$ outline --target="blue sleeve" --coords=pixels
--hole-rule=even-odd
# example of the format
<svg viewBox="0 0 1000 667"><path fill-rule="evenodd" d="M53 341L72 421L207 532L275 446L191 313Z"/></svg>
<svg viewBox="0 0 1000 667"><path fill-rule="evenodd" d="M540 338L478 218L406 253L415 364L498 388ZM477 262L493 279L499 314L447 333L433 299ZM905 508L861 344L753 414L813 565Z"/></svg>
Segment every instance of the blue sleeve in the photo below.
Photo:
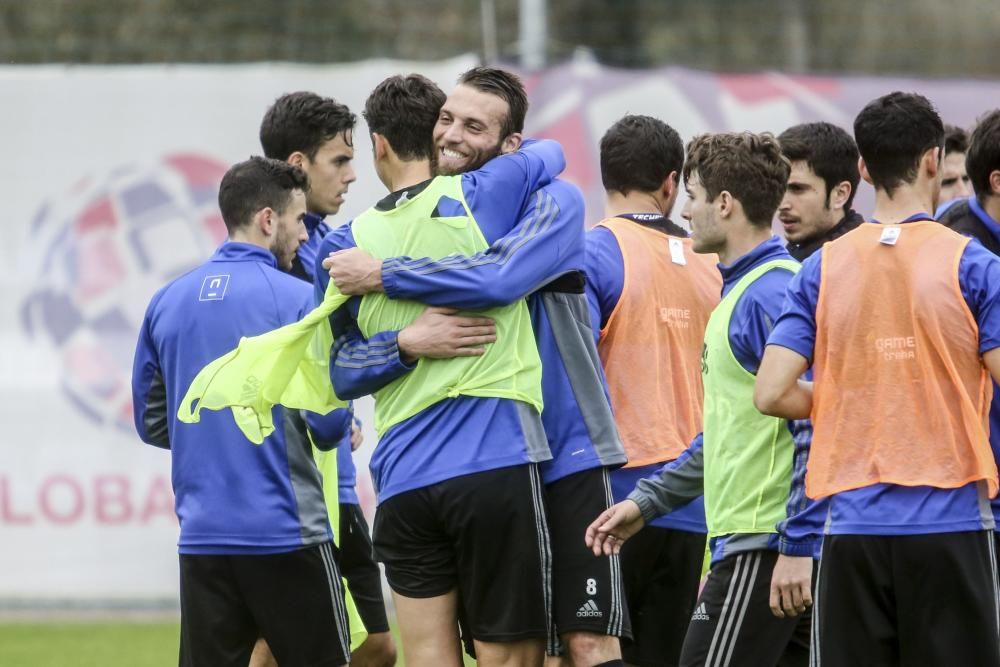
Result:
<svg viewBox="0 0 1000 667"><path fill-rule="evenodd" d="M352 412L350 408L336 409L325 415L304 411L305 420L312 436L314 444L322 451L328 451L338 446L346 436L350 435Z"/></svg>
<svg viewBox="0 0 1000 667"><path fill-rule="evenodd" d="M748 372L756 374L763 356L764 350L775 323L781 313L787 286L793 275L790 271L778 268L770 270L754 282L741 296L735 307L729 326L729 342L735 357Z"/></svg>
<svg viewBox="0 0 1000 667"><path fill-rule="evenodd" d="M156 347L152 337L150 320L159 296L158 294L151 302L143 319L135 354L132 373L132 391L134 424L140 439L145 443L165 449L170 449L168 424L169 420L166 389Z"/></svg>
<svg viewBox="0 0 1000 667"><path fill-rule="evenodd" d="M330 365L331 381L338 397L344 400L351 400L370 394L413 369L400 359L397 341L398 331L381 332L366 340L358 327L353 310L358 307L359 299L355 297L331 314L330 319L334 342L331 352ZM314 298L318 304L323 299L330 280L328 272L319 265L330 253L356 246L350 222L332 230L320 245L316 260L318 269L314 279Z"/></svg>
<svg viewBox="0 0 1000 667"><path fill-rule="evenodd" d="M810 420L796 420L786 422L791 432L794 444L793 455L792 477L788 502L786 506L786 518L777 525L779 536L779 553L790 556L807 556L818 557L825 523L828 498L816 502L805 495L805 476L812 435L812 426Z"/></svg>
<svg viewBox="0 0 1000 667"><path fill-rule="evenodd" d="M788 284L781 313L766 343L773 345L778 345L789 349L805 357L811 365L814 352L816 336L816 309L818 301L822 252L816 252L804 262L801 269Z"/></svg>
<svg viewBox="0 0 1000 667"><path fill-rule="evenodd" d="M624 259L614 234L607 228L597 227L586 233L586 248L585 263L587 299L595 341L599 340L600 334L617 305L624 287Z"/></svg>
<svg viewBox="0 0 1000 667"><path fill-rule="evenodd" d="M959 262L959 282L962 293L979 328L980 342L979 352L982 354L1000 346L1000 259L987 250L979 242L971 241L967 246Z"/></svg>
<svg viewBox="0 0 1000 667"><path fill-rule="evenodd" d="M495 158L479 169L462 175L462 187L467 202L486 240L490 244L508 234L536 191L552 182L564 170L565 162L561 146L556 142L548 140L535 141L526 140L518 151Z"/></svg>
<svg viewBox="0 0 1000 667"><path fill-rule="evenodd" d="M453 255L434 262L426 258L415 260L406 257L390 258L383 262L382 274L383 288L387 296L394 299L410 299L433 305L475 310L510 304L532 293L563 273L582 267L584 227L584 204L582 195L576 187L566 182L558 181L534 193L514 226L504 236L492 241L488 250L469 256ZM479 213L473 210L473 214L479 221Z"/></svg>

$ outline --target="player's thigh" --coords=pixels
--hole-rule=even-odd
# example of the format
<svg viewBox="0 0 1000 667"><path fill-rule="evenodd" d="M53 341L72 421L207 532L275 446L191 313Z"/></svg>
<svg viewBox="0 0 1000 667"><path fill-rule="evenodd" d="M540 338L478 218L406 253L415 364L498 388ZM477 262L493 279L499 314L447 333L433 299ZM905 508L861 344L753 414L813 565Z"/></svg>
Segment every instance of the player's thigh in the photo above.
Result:
<svg viewBox="0 0 1000 667"><path fill-rule="evenodd" d="M755 667L778 664L800 623L809 621L795 617L779 619L772 614L769 603L771 577L777 553L768 551L751 551L730 556L713 565L692 616L682 650L680 662L681 666L721 665Z"/></svg>
<svg viewBox="0 0 1000 667"><path fill-rule="evenodd" d="M894 580L898 602L899 639L902 665L933 664L953 664L973 667L981 665L1000 665L1000 620L998 616L995 542L992 531L967 531L961 532L895 537Z"/></svg>
<svg viewBox="0 0 1000 667"><path fill-rule="evenodd" d="M536 465L514 466L455 478L441 487L439 499L442 515L454 544L464 627L474 640L490 642L507 642L546 637L550 624L551 602L551 549L541 481Z"/></svg>
<svg viewBox="0 0 1000 667"><path fill-rule="evenodd" d="M267 642L280 667L315 666L332 667L348 663L350 654L350 638L342 582L336 563L335 549L331 541L289 552L269 555L235 557L235 567L241 585L262 636Z"/></svg>
<svg viewBox="0 0 1000 667"><path fill-rule="evenodd" d="M457 621L457 593L453 591L435 597L410 598L394 591L393 596L403 647L403 651L407 665L418 667L459 667L462 663L459 639L456 629Z"/></svg>
<svg viewBox="0 0 1000 667"><path fill-rule="evenodd" d="M218 555L194 555L180 554L180 569L181 638L179 663L181 667L246 667L258 634L256 624L231 567L231 557Z"/></svg>
<svg viewBox="0 0 1000 667"><path fill-rule="evenodd" d="M626 597L634 638L622 640L622 649L626 663L643 667L658 667L678 665L683 642L697 601L705 552L706 535L702 533L695 533L653 526L648 526L624 543L621 554Z"/></svg>
<svg viewBox="0 0 1000 667"><path fill-rule="evenodd" d="M393 592L407 598L421 599L442 596L455 590L458 585L458 576L453 538L445 526L438 500L442 483L397 494L383 501L377 509L372 534L375 557L385 565L386 578Z"/></svg>
<svg viewBox="0 0 1000 667"><path fill-rule="evenodd" d="M339 542L340 558L339 563L342 576L346 579L360 616L369 634L385 633L389 631L389 627L382 590L381 573L374 557L373 546L366 521L360 506L356 504L341 504Z"/></svg>
<svg viewBox="0 0 1000 667"><path fill-rule="evenodd" d="M558 635L579 632L617 637L631 636L619 555L596 557L586 546L584 536L588 524L611 505L612 501L607 469L602 467L579 472L556 481L546 486L547 505L553 552L554 616Z"/></svg>

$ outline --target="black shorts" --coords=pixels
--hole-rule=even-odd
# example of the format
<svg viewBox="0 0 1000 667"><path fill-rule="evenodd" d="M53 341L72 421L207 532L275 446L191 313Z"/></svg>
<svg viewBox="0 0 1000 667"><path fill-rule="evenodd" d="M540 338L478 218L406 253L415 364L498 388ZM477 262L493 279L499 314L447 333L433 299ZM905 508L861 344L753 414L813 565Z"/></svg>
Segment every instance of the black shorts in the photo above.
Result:
<svg viewBox="0 0 1000 667"><path fill-rule="evenodd" d="M387 580L394 593L411 598L436 597L457 589L465 631L474 639L490 643L547 637L551 606L551 552L540 476L534 463L466 475L394 496L379 505L374 522L374 545L376 556L385 566Z"/></svg>
<svg viewBox="0 0 1000 667"><path fill-rule="evenodd" d="M347 581L359 614L369 634L388 632L389 628L383 595L380 570L374 559L373 548L368 526L360 505L341 503L339 507L339 546L340 558L339 562L341 574Z"/></svg>
<svg viewBox="0 0 1000 667"><path fill-rule="evenodd" d="M1000 666L1000 623L997 604L996 545L992 530L899 536L831 535L825 536L818 578L813 649L824 667L859 664Z"/></svg>
<svg viewBox="0 0 1000 667"><path fill-rule="evenodd" d="M181 646L180 667L247 667L256 639L263 636L281 667L332 667L347 664L350 654L348 624L339 572L332 542L294 551L270 555L180 555Z"/></svg>
<svg viewBox="0 0 1000 667"><path fill-rule="evenodd" d="M807 667L809 660L811 615L809 610L799 616L780 619L772 614L769 603L771 577L778 554L772 551L750 551L729 556L713 566L691 617L679 664L685 667L717 665L756 667L771 665L782 667ZM864 662L859 664L881 664Z"/></svg>
<svg viewBox="0 0 1000 667"><path fill-rule="evenodd" d="M622 640L623 657L626 663L640 667L658 667L677 665L688 626L697 601L705 552L706 537L705 533L697 533L652 526L647 526L622 545L621 560L627 604L634 638Z"/></svg>
<svg viewBox="0 0 1000 667"><path fill-rule="evenodd" d="M545 486L553 555L554 613L554 636L549 638L549 653L554 655L557 651L556 636L570 632L584 632L629 638L631 634L619 556L595 556L585 543L584 538L587 526L613 504L607 468L601 467L577 472Z"/></svg>

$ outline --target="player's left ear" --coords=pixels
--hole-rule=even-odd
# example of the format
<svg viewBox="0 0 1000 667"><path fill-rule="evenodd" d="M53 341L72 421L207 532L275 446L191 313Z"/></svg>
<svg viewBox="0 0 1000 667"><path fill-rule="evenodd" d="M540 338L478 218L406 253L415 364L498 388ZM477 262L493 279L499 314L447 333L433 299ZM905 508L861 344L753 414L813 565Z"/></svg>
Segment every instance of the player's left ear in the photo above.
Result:
<svg viewBox="0 0 1000 667"><path fill-rule="evenodd" d="M520 133L512 133L504 139L501 145L501 154L506 154L515 152L520 148L523 138Z"/></svg>
<svg viewBox="0 0 1000 667"><path fill-rule="evenodd" d="M828 203L828 208L832 209L836 209L845 207L847 201L850 197L852 190L852 186L850 182L846 181L842 181L831 190Z"/></svg>
<svg viewBox="0 0 1000 667"><path fill-rule="evenodd" d="M871 177L868 171L864 158L859 158L858 165L860 174L863 180L869 184L874 185Z"/></svg>
<svg viewBox="0 0 1000 667"><path fill-rule="evenodd" d="M261 234L266 238L272 236L275 232L275 227L277 223L277 216L271 207L266 207L255 213L254 225Z"/></svg>
<svg viewBox="0 0 1000 667"><path fill-rule="evenodd" d="M716 206L719 217L724 219L728 218L733 214L736 204L736 200L728 190L722 190L712 204Z"/></svg>
<svg viewBox="0 0 1000 667"><path fill-rule="evenodd" d="M940 147L934 147L925 152L921 159L921 166L930 178L936 178L940 168L942 153Z"/></svg>

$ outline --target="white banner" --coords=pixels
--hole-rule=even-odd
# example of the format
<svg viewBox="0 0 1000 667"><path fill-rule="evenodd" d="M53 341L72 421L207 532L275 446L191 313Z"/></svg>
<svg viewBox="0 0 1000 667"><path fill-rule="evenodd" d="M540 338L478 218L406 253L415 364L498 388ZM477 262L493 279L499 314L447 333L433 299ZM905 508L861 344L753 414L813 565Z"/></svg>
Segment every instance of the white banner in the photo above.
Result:
<svg viewBox="0 0 1000 667"><path fill-rule="evenodd" d="M371 167L371 147L359 112L370 90L388 75L418 71L450 89L471 58L434 63L371 62L342 66L134 67L0 67L0 141L6 157L0 165L4 209L0 317L0 536L0 600L175 599L177 592L176 521L171 490L169 453L141 444L131 425L130 374L137 330L151 294L168 279L203 261L224 237L224 229L216 211L217 182L230 164L261 152L257 135L264 111L281 93L309 89L344 102L360 116L355 144L358 177L337 220L346 220L385 194ZM369 510L372 498L363 457L359 462L360 490ZM371 425L369 402L359 406L362 420ZM375 440L369 430L366 450Z"/></svg>

